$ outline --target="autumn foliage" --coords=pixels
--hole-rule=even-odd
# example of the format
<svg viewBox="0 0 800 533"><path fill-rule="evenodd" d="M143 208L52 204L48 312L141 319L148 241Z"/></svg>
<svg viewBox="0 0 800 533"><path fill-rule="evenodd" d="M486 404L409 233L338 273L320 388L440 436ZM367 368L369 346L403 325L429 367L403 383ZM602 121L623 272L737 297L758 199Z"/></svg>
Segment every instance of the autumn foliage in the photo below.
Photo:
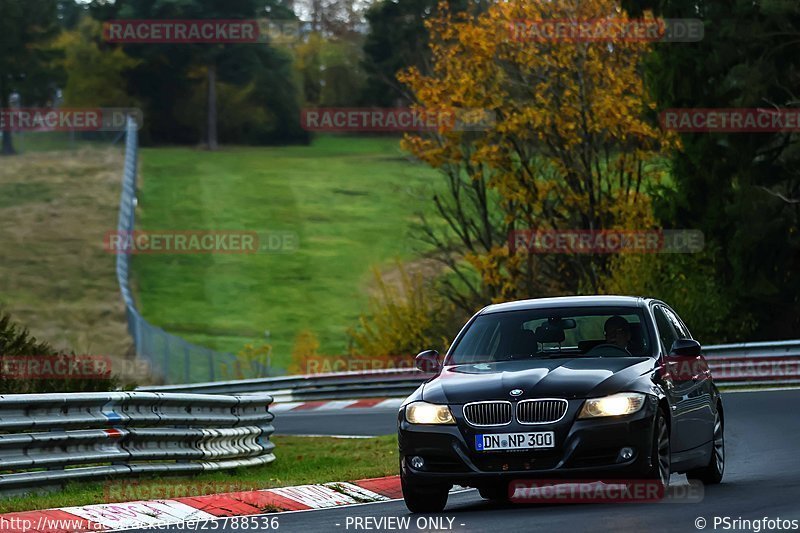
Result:
<svg viewBox="0 0 800 533"><path fill-rule="evenodd" d="M428 280L419 272L410 273L403 265L398 263L399 283L390 285L378 270L373 270L378 291L370 298L370 316L361 316L359 328L351 328L348 333L353 343L353 352L385 363L388 368L406 368L414 355L425 349L438 349L443 352L449 345L448 337L454 324L450 324L448 318L453 315L449 305L436 296Z"/></svg>
<svg viewBox="0 0 800 533"><path fill-rule="evenodd" d="M484 221L467 221L455 237L461 241L463 257L479 274L485 297L497 301L577 291L596 292L609 274L609 258L583 254L536 256L520 251L511 254L505 236L518 229L650 229L656 226L648 191L663 175L663 155L675 142L657 127L654 104L648 97L642 77L642 61L652 44L640 39L591 42L520 38L514 21L619 19L624 24L628 17L614 0L531 1L513 0L491 4L482 15L452 14L444 1L428 24L433 61L430 75L412 67L398 76L411 89L420 108L481 108L494 112L497 121L482 131L440 131L435 134L409 134L403 146L421 160L469 188L480 190L490 210L500 214L490 228Z"/></svg>

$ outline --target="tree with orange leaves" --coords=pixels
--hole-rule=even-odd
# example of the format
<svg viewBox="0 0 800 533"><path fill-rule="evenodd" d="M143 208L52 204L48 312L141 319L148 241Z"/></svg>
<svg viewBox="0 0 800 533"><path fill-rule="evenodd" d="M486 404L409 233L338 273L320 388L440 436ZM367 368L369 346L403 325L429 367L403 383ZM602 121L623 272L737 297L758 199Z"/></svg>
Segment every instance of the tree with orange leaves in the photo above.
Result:
<svg viewBox="0 0 800 533"><path fill-rule="evenodd" d="M609 257L594 255L536 255L508 247L508 236L517 229L553 230L652 229L655 223L647 190L664 174L663 154L675 144L673 138L660 131L654 120L655 104L649 100L642 77L642 61L651 46L649 41L624 30L641 24L660 27L650 14L640 21L631 21L615 0L510 0L494 3L482 14L450 13L445 2L440 3L438 15L426 23L431 34L432 70L428 76L411 67L398 76L410 88L420 109L485 109L497 119L478 132L441 128L433 133L407 134L403 147L446 177L447 193L433 198L437 213L446 223L446 230L425 220L425 238L441 252L440 258L456 273L443 281L450 298L468 311L477 303L568 292L597 291L608 274ZM529 31L548 23L561 23L562 35ZM599 36L594 30L611 22L618 31ZM592 38L570 31L588 25Z"/></svg>

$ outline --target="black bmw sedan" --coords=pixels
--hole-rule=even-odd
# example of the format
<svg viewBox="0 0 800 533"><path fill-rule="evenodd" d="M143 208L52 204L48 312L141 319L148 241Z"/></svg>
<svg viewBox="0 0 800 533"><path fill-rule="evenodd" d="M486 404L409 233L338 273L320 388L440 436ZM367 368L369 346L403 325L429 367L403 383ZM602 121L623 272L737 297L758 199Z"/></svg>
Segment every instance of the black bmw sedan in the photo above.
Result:
<svg viewBox="0 0 800 533"><path fill-rule="evenodd" d="M699 345L677 314L663 301L635 297L592 296L525 300L488 306L471 318L458 335L442 362L435 350L419 353L416 367L434 374L403 403L399 413L398 430L401 479L406 506L413 512L437 512L445 508L449 489L455 484L478 488L484 499L507 499L510 481L524 479L646 479L667 487L671 473L683 473L706 484L721 482L724 468L723 405Z"/></svg>

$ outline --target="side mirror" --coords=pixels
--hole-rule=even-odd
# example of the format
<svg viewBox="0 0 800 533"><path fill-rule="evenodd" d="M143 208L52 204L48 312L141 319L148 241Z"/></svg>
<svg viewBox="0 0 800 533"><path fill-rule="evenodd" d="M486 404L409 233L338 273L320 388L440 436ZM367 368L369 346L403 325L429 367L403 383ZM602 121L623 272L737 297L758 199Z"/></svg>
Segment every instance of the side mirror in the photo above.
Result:
<svg viewBox="0 0 800 533"><path fill-rule="evenodd" d="M418 354L415 358L415 367L425 373L438 373L441 369L441 364L439 360L439 353L435 350L427 350Z"/></svg>
<svg viewBox="0 0 800 533"><path fill-rule="evenodd" d="M697 341L689 339L678 339L673 344L670 351L670 356L693 357L701 356L701 345Z"/></svg>

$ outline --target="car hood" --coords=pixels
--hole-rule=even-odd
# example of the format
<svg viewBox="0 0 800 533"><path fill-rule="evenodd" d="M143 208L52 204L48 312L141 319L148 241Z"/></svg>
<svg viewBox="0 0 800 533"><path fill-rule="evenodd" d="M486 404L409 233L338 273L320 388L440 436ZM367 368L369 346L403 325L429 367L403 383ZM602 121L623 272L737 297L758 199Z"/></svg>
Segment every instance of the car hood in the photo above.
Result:
<svg viewBox="0 0 800 533"><path fill-rule="evenodd" d="M483 400L502 400L551 397L570 399L602 396L624 390L642 376L651 372L655 365L655 360L649 357L580 357L576 358L538 359L446 366L440 374L425 384L422 391L422 399L434 403L460 404ZM522 395L512 397L509 392L514 389L522 389ZM642 390L641 386L626 390Z"/></svg>

